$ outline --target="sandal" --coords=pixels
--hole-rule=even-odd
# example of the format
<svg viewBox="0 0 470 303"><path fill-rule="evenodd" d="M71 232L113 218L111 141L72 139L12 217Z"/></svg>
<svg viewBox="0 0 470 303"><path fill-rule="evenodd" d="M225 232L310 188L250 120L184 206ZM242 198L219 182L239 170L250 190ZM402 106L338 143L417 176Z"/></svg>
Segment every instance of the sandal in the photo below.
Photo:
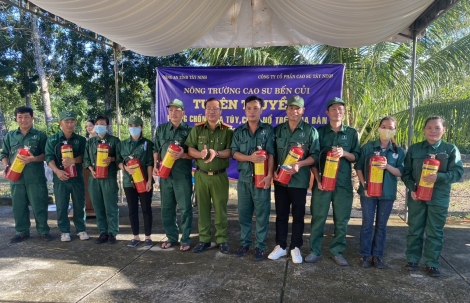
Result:
<svg viewBox="0 0 470 303"><path fill-rule="evenodd" d="M163 242L161 246L162 249L168 249L172 247L178 243L170 242Z"/></svg>
<svg viewBox="0 0 470 303"><path fill-rule="evenodd" d="M181 244L180 247L180 251L184 251L183 252L191 250L190 249L190 244Z"/></svg>

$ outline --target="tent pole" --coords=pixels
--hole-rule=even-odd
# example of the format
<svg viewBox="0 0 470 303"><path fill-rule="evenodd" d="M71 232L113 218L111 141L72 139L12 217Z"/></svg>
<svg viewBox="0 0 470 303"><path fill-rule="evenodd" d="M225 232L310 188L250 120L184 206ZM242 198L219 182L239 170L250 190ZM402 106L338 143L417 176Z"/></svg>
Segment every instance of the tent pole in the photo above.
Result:
<svg viewBox="0 0 470 303"><path fill-rule="evenodd" d="M120 138L121 136L121 114L119 102L119 92L118 73L118 69L117 54L119 47L118 43L113 43L114 59L114 66L115 88L116 107L117 125L117 137ZM120 202L123 203L123 191L122 187L123 183L123 173L120 169L119 174L119 184L120 182L119 190Z"/></svg>
<svg viewBox="0 0 470 303"><path fill-rule="evenodd" d="M408 137L407 148L411 147L412 142L412 138L414 131L413 127L414 113L414 90L415 80L416 58L416 54L417 38L416 31L413 31L413 35L412 60L411 67L412 71L411 76L410 102L409 106L409 110L408 133ZM407 194L405 200L405 221L408 222L408 210L407 206L408 200L408 188L406 191Z"/></svg>

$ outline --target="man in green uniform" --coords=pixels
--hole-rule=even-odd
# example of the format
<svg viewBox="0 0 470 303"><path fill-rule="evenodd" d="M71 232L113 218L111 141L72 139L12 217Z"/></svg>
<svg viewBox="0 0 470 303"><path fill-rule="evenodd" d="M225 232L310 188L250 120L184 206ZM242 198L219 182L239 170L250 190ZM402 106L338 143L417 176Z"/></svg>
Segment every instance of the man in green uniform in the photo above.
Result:
<svg viewBox="0 0 470 303"><path fill-rule="evenodd" d="M405 268L411 271L418 270L418 264L423 256L427 272L430 276L435 277L441 276L439 269L439 260L443 246L444 234L444 227L446 222L450 200L451 185L461 179L464 173L460 152L455 145L442 140L445 130L444 120L439 116L428 117L425 124L424 133L426 140L410 146L405 157L403 180L408 190L408 227L406 257L408 261ZM421 175L424 160L430 157L432 153L440 163L438 172L423 176L422 181L433 185L431 200L426 202L418 199L417 194L417 185L421 183Z"/></svg>
<svg viewBox="0 0 470 303"><path fill-rule="evenodd" d="M354 128L344 125L342 122L345 110L345 104L343 100L338 97L328 101L326 113L330 119L329 124L318 128L321 154L319 162L320 165L312 168L316 181L312 189L311 212L312 215L310 245L311 253L305 258L305 262L314 263L322 256L321 244L324 233L324 228L331 202L333 206L333 219L335 227L333 240L330 246L330 251L335 262L341 266L347 266L348 263L342 254L346 246L346 239L347 227L350 217L353 200L353 190L351 176L351 163L355 162L358 158L360 153L360 145L357 132ZM337 155L340 159L336 182L336 186L334 191L323 191L321 185L320 172L323 173L326 161L326 153L334 147Z"/></svg>
<svg viewBox="0 0 470 303"><path fill-rule="evenodd" d="M303 244L304 220L307 190L310 182L310 166L318 161L319 148L318 135L317 130L312 126L302 120L303 115L305 111L305 103L303 98L299 96L293 96L288 99L287 104L286 112L288 120L274 128L275 140L275 164L278 168L282 165L284 170L292 177L287 185L277 182L277 174L280 171L275 172L274 177L276 220L276 246L273 251L269 254L268 259L274 260L287 255L287 241L290 210L292 206L292 230L289 248L292 262L298 264L303 262L300 249ZM297 146L301 147L304 155L288 167L284 167L283 164L288 155L291 148Z"/></svg>
<svg viewBox="0 0 470 303"><path fill-rule="evenodd" d="M251 241L253 212L256 216L255 253L254 257L257 262L263 260L269 221L271 194L271 185L274 163L274 137L273 128L271 125L261 122L260 118L264 104L264 100L256 96L250 96L246 98L244 103L247 122L236 129L233 136L231 147L233 158L238 161L238 166L239 176L237 185L239 221L241 230L240 241L241 245L236 252L235 256L240 257L244 256L249 252ZM264 163L267 159L268 174L263 179L260 184L254 184L255 163ZM267 152L267 155L260 155L256 153L259 149Z"/></svg>
<svg viewBox="0 0 470 303"><path fill-rule="evenodd" d="M57 211L57 217L58 227L61 232L61 241L66 242L71 241L70 232L70 222L68 216L68 210L70 198L72 198L73 212L73 219L77 234L81 240L88 240L90 236L86 233L85 212L85 194L82 165L86 142L84 137L74 133L76 122L76 114L70 111L62 111L59 116L61 131L58 133L49 137L46 144L46 161L54 173L54 192ZM66 143L72 146L74 158L62 158L61 147ZM77 175L76 177L69 177L65 169L75 164Z"/></svg>
<svg viewBox="0 0 470 303"><path fill-rule="evenodd" d="M18 181L10 183L13 211L15 222L16 236L9 241L12 243L18 243L30 237L30 214L28 205L31 205L34 215L36 223L36 228L41 238L48 241L53 240L49 233L50 229L47 223L48 215L48 194L43 161L45 160L45 148L47 137L45 134L33 128L33 109L23 106L15 109L15 117L19 129L8 132L3 139L2 150L0 154L0 158L5 168L5 174L7 174L16 157L19 161L25 165L20 177ZM29 151L29 156L17 155L18 149L26 147Z"/></svg>
<svg viewBox="0 0 470 303"><path fill-rule="evenodd" d="M230 126L220 121L222 111L220 101L214 98L210 98L204 103L206 121L198 124L192 129L185 143L188 147L189 155L196 160L197 169L195 173L195 188L198 201L198 208L199 216L198 220L199 236L200 241L193 250L195 254L203 251L210 247L211 243L211 234L210 230L211 216L211 200L213 204L215 212L215 226L216 230L215 237L221 253L228 254L229 250L227 242L227 229L228 225L227 216L227 210L229 182L226 170L229 166L229 159L231 156L231 151L230 147L233 135L233 131Z"/></svg>
<svg viewBox="0 0 470 303"><path fill-rule="evenodd" d="M95 243L100 244L106 241L110 244L116 243L116 236L119 230L118 186L117 181L116 147L120 141L117 137L108 134L109 117L99 115L95 120L94 129L98 136L90 138L86 143L84 162L85 167L91 172L88 181L88 189L93 205L97 220L97 224L100 234ZM100 153L98 146L101 142L110 146L107 157L100 163L97 162L97 154ZM103 178L97 175L97 166L107 166L108 174L107 178Z"/></svg>
<svg viewBox="0 0 470 303"><path fill-rule="evenodd" d="M183 122L183 118L185 115L185 108L182 100L174 99L167 107L169 112L170 122L158 126L156 132L154 143L154 174L158 176L161 162L165 157L168 151L175 160L168 178L160 178L161 201L162 213L162 221L168 240L162 244L162 248L166 249L178 242L179 234L176 215L176 206L179 207L181 219L181 229L182 233L180 251L188 251L190 248L190 236L193 218L191 197L192 193L192 158L188 154L188 148L184 144L191 130L190 126ZM169 145L174 143L178 144L181 148L180 152L168 149Z"/></svg>

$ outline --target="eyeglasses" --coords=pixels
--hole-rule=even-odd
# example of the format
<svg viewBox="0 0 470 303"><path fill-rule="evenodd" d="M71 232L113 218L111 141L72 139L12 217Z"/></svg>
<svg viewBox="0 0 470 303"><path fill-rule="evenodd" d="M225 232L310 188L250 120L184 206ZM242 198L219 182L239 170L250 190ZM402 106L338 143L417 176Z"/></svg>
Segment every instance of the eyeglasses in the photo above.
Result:
<svg viewBox="0 0 470 303"><path fill-rule="evenodd" d="M220 110L220 108L206 108L205 111L210 112L216 112Z"/></svg>

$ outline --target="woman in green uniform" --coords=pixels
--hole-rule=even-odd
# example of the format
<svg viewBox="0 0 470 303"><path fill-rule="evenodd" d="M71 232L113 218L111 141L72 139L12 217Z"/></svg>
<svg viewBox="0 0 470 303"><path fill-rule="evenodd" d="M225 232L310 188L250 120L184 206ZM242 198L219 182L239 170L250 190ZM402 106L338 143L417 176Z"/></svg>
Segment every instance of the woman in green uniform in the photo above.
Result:
<svg viewBox="0 0 470 303"><path fill-rule="evenodd" d="M129 210L129 216L133 237L127 246L131 247L135 247L140 243L139 230L138 204L140 200L144 222L145 242L145 246L149 247L153 246L151 238L151 232L153 219L151 206L153 191L153 180L152 173L154 164L153 159L153 143L142 135L143 120L137 116L133 116L128 120L130 137L122 141L117 145L116 152L116 160L118 167L124 171L123 178L123 186ZM131 176L134 170L126 164L131 157L140 159L146 182L146 192L139 194L136 189Z"/></svg>
<svg viewBox="0 0 470 303"><path fill-rule="evenodd" d="M396 120L392 117L385 117L380 121L378 130L379 134L379 139L365 144L361 149L360 156L355 166L360 183L358 191L360 197L362 212L362 225L360 235L360 252L361 256L360 265L365 268L370 266L371 262L376 267L382 269L386 267L382 259L384 251L386 236L386 226L393 207L396 197L398 178L402 176L404 169L403 164L405 155L403 150L397 146L393 138L396 132ZM385 157L386 161L382 162L375 166L383 171L382 196L378 197L371 197L367 195L367 183L369 171L369 165L370 159L376 152ZM374 219L376 224L374 230ZM369 256L373 256L370 261Z"/></svg>
<svg viewBox="0 0 470 303"><path fill-rule="evenodd" d="M439 277L441 274L439 270L439 259L442 249L444 235L443 230L446 220L450 199L451 184L459 181L464 173L460 153L456 146L441 140L445 132L445 123L442 117L434 116L426 120L424 128L425 141L411 145L405 158L404 171L402 179L409 191L408 198L409 227L407 241L406 257L408 261L405 268L411 271L417 270L422 255L424 260L428 274L433 277ZM431 154L435 155L436 159L440 161L438 172L424 177L420 180L424 160ZM426 202L418 200L416 195L417 185L423 181L434 185L431 201ZM425 231L426 239L422 238Z"/></svg>

